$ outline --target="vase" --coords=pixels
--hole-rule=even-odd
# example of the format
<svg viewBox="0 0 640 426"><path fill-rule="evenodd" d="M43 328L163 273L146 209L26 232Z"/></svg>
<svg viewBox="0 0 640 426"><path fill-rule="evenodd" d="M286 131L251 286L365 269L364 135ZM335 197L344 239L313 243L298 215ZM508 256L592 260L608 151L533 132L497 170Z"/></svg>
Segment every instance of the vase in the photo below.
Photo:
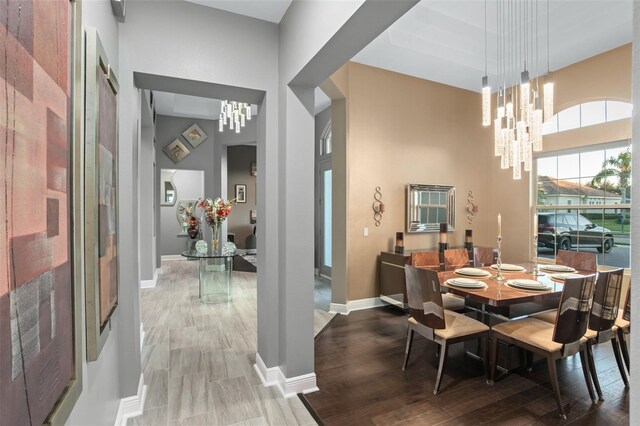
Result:
<svg viewBox="0 0 640 426"><path fill-rule="evenodd" d="M212 245L211 249L213 254L219 254L219 241L221 224L216 221L211 224L212 238Z"/></svg>

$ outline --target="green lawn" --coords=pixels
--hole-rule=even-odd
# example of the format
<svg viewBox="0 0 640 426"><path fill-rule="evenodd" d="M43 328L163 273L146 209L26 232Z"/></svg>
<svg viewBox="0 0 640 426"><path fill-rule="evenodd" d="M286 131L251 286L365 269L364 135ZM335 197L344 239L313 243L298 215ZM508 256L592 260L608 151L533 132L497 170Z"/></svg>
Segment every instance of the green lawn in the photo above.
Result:
<svg viewBox="0 0 640 426"><path fill-rule="evenodd" d="M630 234L630 228L631 228L630 224L626 224L622 225L623 224L618 223L616 219L605 219L604 221L600 220L592 220L593 223L599 226L601 226L610 230L615 234Z"/></svg>

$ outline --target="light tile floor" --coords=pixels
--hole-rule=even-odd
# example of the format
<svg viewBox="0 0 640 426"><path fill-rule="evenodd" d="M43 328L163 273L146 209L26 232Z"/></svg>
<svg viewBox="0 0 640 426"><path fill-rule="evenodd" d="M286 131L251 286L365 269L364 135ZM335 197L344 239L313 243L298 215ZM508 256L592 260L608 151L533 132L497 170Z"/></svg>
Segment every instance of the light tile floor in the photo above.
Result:
<svg viewBox="0 0 640 426"><path fill-rule="evenodd" d="M130 426L145 425L310 425L316 423L297 397L284 399L276 388L263 386L254 369L257 333L256 316L256 273L233 272L233 303L206 306L198 301L198 286L197 263L189 261L167 261L162 264L163 272L154 288L141 290L141 313L145 331L142 359L143 371L148 390L144 414L128 421ZM316 309L314 329L319 332L333 315Z"/></svg>

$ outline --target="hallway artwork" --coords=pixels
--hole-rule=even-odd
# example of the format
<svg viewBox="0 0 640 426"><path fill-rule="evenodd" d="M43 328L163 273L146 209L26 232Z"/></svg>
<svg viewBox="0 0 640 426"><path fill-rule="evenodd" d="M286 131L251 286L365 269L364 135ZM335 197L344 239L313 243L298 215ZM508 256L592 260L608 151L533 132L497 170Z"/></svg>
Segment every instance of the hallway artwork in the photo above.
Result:
<svg viewBox="0 0 640 426"><path fill-rule="evenodd" d="M71 53L72 5L68 0L36 1L22 0L7 2L0 24L0 138L0 425L43 424L62 396L74 373L74 330L71 238L71 98L70 57Z"/></svg>

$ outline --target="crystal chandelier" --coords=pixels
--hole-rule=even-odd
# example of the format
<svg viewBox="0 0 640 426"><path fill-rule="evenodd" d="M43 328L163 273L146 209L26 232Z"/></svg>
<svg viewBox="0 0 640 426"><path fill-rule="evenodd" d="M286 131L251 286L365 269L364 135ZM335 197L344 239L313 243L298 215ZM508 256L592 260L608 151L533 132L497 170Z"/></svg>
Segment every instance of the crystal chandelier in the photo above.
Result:
<svg viewBox="0 0 640 426"><path fill-rule="evenodd" d="M224 126L228 125L230 130L235 130L236 133L240 133L241 128L245 127L246 120L251 120L251 105L246 103L224 100L221 105L221 112L219 118L219 132L224 132Z"/></svg>
<svg viewBox="0 0 640 426"><path fill-rule="evenodd" d="M498 86L496 115L494 121L494 147L495 155L501 157L501 169L512 167L513 179L521 179L522 171L531 171L533 152L542 151L542 128L543 120L549 120L553 115L553 84L549 70L549 0L547 0L547 74L541 95L538 82L538 0L497 0L497 80ZM485 75L482 79L482 119L484 127L491 125L491 91L486 70L487 55L486 50L486 0L485 1ZM533 64L536 77L532 80L529 75L528 64Z"/></svg>

